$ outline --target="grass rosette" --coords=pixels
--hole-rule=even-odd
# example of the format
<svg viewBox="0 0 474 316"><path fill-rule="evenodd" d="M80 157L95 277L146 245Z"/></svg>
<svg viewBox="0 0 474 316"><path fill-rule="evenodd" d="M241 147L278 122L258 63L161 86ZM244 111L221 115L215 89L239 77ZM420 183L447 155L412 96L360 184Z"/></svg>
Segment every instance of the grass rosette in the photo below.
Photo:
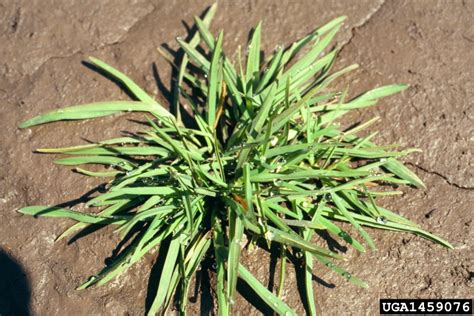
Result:
<svg viewBox="0 0 474 316"><path fill-rule="evenodd" d="M92 144L64 148L40 149L40 152L65 154L69 156L54 162L64 165L100 164L111 167L103 171L93 171L80 167L75 170L88 176L108 178L107 191L92 198L86 204L101 210L92 214L53 206L32 206L19 209L22 214L67 218L78 221L58 238L64 238L92 225L114 225L123 238L133 236L130 244L106 267L79 287L81 289L106 283L123 272L159 245L164 260L156 294L149 311L151 315L168 308L175 297L180 312L185 313L191 279L207 257L213 259L216 272L216 289L219 315L227 315L232 311L238 279L244 282L276 313L289 315L295 312L281 299L286 263L290 255L304 266L305 298L308 314L315 314L312 279L313 262L320 263L359 287L367 287L366 283L335 264L343 256L311 242L316 231L322 231L362 252L375 246L365 227L412 233L451 248L449 243L421 229L418 225L377 204L377 197L400 194L395 188L404 184L423 188L423 182L397 159L415 150L394 151L395 146L380 146L371 141L377 133L359 136L376 118L344 130L335 120L352 110L376 105L378 99L404 90L408 86L396 84L377 88L350 99L347 92L334 91L329 86L336 78L358 67L354 65L331 72L338 50L328 48L345 18L337 18L285 48L278 48L265 62L260 58L261 24L254 28L244 63L238 51L236 65L222 52L223 32L215 38L208 29L216 8L214 4L203 18L194 18L198 31L188 43L178 38L178 43L185 53L179 65L174 64L171 57L162 52L177 71L172 103L173 115L124 74L98 59L89 59L95 66L124 85L137 100L103 102L69 107L38 116L20 124L22 128L62 120L88 119L130 111L147 113L149 128L134 136L119 137ZM245 239L252 245L272 245L281 249L280 281L277 293L271 292L251 274L239 260ZM183 104L192 110L191 120L185 124L181 118ZM350 222L358 236L352 236L340 227L339 222Z"/></svg>

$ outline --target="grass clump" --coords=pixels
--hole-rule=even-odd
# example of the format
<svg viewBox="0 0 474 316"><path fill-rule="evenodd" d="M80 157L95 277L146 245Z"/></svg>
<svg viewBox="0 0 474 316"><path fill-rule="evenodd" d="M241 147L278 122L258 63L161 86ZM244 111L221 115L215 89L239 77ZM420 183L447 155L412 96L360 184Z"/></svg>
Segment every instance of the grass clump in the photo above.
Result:
<svg viewBox="0 0 474 316"><path fill-rule="evenodd" d="M80 289L104 284L125 271L158 245L167 244L159 250L164 259L157 292L149 311L150 316L168 308L176 297L179 312L185 313L190 282L203 260L213 260L216 273L218 310L221 315L228 315L233 311L238 279L244 282L276 313L290 315L295 313L281 298L284 276L284 264L290 256L304 266L305 297L308 314L315 314L312 279L313 263L324 265L357 286L367 287L366 283L337 265L342 256L312 242L315 232L323 231L362 252L375 246L365 227L412 233L448 247L449 243L423 230L412 222L377 204L377 197L399 194L395 188L404 184L423 188L423 182L397 159L414 150L388 150L394 146L380 146L371 141L375 135L359 136L375 119L344 130L335 121L351 110L375 105L378 99L404 90L408 86L396 84L377 88L350 99L346 91L340 92L330 88L330 84L342 75L354 69L356 65L331 72L338 51L328 47L345 19L340 17L317 29L286 48L278 48L266 62L260 59L261 24L256 27L251 37L245 62L238 56L236 65L222 52L223 32L213 37L208 28L216 9L214 4L202 19L196 17L197 32L189 42L177 39L185 54L179 65L173 64L177 71L172 104L173 114L162 106L124 74L96 58L89 59L95 66L122 83L135 97L137 101L111 101L68 107L33 118L21 124L22 128L62 120L88 119L130 111L147 113L149 128L134 136L120 137L92 144L64 148L40 149L40 152L65 154L69 156L55 162L64 165L101 164L111 168L99 172L77 167L77 171L89 176L107 178L107 191L89 200L86 205L99 209L93 214L52 206L32 206L19 209L22 214L67 218L78 221L58 238L64 238L92 225L113 225L123 238L132 236L131 242L112 263L81 285ZM275 246L281 250L282 268L278 293L272 293L239 261L245 239L250 245ZM191 108L192 118L185 124L181 118L183 104ZM349 222L358 236L350 235L340 227L339 222Z"/></svg>

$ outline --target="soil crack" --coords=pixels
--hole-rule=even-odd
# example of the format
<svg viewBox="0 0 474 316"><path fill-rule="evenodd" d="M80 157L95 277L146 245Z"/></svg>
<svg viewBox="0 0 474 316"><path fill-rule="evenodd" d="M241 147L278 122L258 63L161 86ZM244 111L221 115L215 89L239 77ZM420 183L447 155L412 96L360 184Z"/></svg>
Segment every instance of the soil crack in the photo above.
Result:
<svg viewBox="0 0 474 316"><path fill-rule="evenodd" d="M405 163L414 167L421 170L426 173L430 174L435 175L443 179L448 185L453 186L459 189L464 190L474 190L474 187L462 185L454 182L452 181L446 176L438 172L430 170L424 167L417 164L410 162Z"/></svg>
<svg viewBox="0 0 474 316"><path fill-rule="evenodd" d="M368 14L365 17L361 22L355 25L351 28L351 34L350 38L341 44L340 47L339 53L341 53L345 46L349 45L354 37L357 30L364 27L382 8L385 4L387 0L382 0L377 7Z"/></svg>

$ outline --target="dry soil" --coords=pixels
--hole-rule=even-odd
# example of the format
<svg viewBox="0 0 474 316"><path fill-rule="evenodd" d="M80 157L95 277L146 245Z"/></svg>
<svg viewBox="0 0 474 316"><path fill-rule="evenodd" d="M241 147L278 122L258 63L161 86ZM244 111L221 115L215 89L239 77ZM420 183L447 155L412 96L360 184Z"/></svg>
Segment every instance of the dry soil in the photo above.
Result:
<svg viewBox="0 0 474 316"><path fill-rule="evenodd" d="M2 0L0 5L0 118L3 134L0 143L0 263L0 315L139 315L144 313L151 268L157 254L151 254L121 277L102 288L76 292L75 287L104 265L104 259L110 257L118 239L106 228L71 243L53 241L71 222L64 220L30 218L14 212L20 207L33 204L58 203L78 198L100 183L52 163L53 156L34 154L35 148L69 145L116 136L122 131L138 129L137 125L129 121L133 115L100 119L86 122L58 123L22 130L16 128L20 122L37 114L67 105L103 100L128 98L116 85L81 64L90 54L100 58L125 72L163 103L167 102L162 90L170 87L170 68L155 49L165 44L176 50L175 36L186 36L193 15L202 13L210 1L111 1ZM418 147L424 151L406 158L408 164L427 184L427 190L408 189L401 198L387 200L383 203L453 243L455 250L448 250L412 235L372 231L379 249L362 255L348 250L348 269L371 284L368 290L358 289L319 266L315 267L316 302L323 315L360 314L378 314L378 298L452 298L473 297L473 222L474 182L472 165L474 81L474 0L442 1L428 0L406 1L343 1L306 0L302 1L221 1L212 30L225 29L228 53L246 42L250 28L263 19L263 49L269 53L277 44L287 44L334 17L344 14L349 17L337 40L342 49L337 67L359 62L360 70L338 83L342 88L350 84L353 93L379 85L397 82L409 83L411 87L407 92L380 102L380 106L355 113L351 117L357 121L380 115L378 142L395 142L407 147ZM270 262L267 253L258 251L244 255L245 265L265 283L269 283ZM284 292L284 299L301 314L305 314L296 285L294 268L288 264L289 279ZM215 303L204 280L203 291L190 306L190 314L214 313ZM258 309L239 297L236 314L255 315L267 311L257 302Z"/></svg>

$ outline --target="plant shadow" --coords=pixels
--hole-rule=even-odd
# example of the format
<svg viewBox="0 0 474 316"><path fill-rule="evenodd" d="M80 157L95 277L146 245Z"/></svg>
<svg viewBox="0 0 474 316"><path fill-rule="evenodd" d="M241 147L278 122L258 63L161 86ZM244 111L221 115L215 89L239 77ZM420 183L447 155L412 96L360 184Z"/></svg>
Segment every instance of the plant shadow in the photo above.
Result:
<svg viewBox="0 0 474 316"><path fill-rule="evenodd" d="M4 250L0 249L0 277L2 281L0 283L0 315L16 315L21 316L26 315L30 315L30 309L31 291L26 273L20 264L7 253Z"/></svg>

